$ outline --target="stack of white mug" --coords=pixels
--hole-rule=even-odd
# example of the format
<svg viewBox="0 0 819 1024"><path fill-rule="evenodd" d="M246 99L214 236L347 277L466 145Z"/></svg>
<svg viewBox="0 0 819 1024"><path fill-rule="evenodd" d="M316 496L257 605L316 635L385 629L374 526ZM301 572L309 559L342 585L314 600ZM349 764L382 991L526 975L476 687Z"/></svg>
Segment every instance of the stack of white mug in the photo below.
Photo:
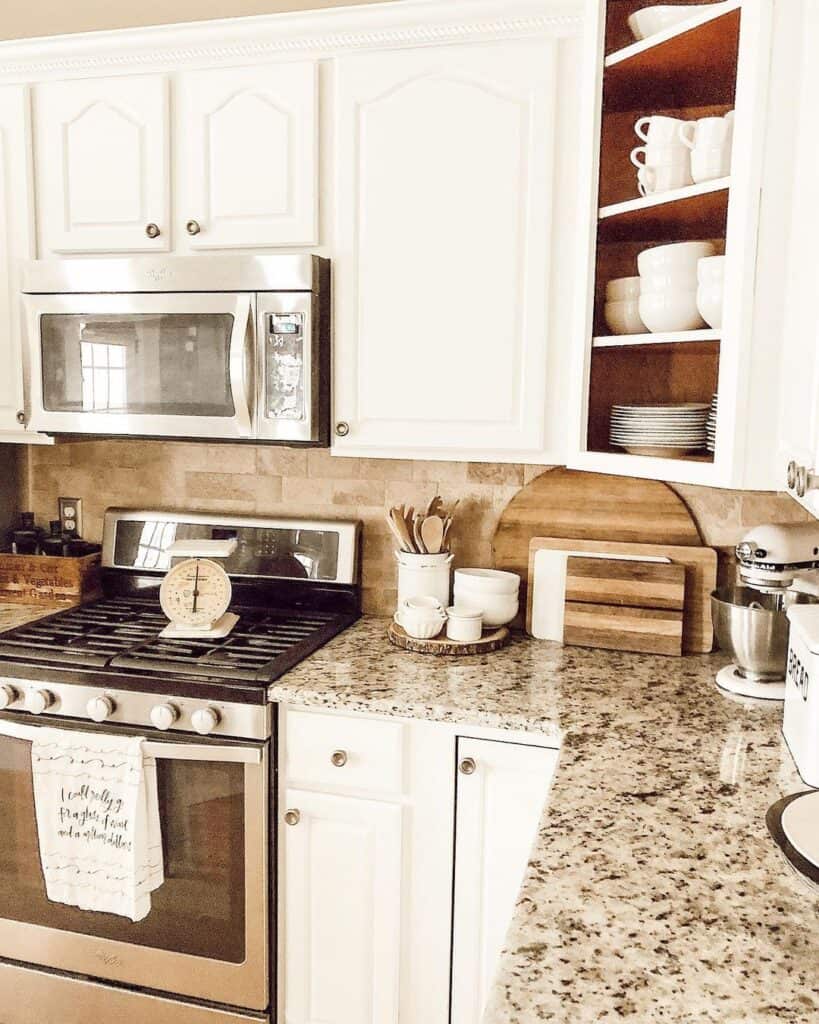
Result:
<svg viewBox="0 0 819 1024"><path fill-rule="evenodd" d="M723 117L707 117L693 122L662 115L643 116L635 124L635 133L646 144L635 147L631 152L631 161L637 169L638 189L641 196L662 192L726 176L730 173L731 155L733 136L733 110Z"/></svg>

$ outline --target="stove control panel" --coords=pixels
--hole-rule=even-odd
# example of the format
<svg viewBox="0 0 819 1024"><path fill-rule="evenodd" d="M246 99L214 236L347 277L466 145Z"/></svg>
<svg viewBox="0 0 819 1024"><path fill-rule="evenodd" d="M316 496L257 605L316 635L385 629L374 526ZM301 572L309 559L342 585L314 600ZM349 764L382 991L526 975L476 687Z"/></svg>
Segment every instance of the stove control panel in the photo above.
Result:
<svg viewBox="0 0 819 1024"><path fill-rule="evenodd" d="M224 702L206 702L199 699L173 697L165 701L159 694L96 688L84 685L0 679L0 710L19 711L42 717L55 716L89 722L126 725L142 730L148 735L158 730L256 740L265 740L270 738L272 717L270 705L261 706Z"/></svg>

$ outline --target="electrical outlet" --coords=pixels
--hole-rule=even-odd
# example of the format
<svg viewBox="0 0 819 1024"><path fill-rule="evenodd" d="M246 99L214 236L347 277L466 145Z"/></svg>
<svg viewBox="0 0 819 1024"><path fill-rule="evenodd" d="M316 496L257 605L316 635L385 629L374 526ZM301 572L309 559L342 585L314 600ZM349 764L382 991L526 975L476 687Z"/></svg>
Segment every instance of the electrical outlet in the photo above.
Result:
<svg viewBox="0 0 819 1024"><path fill-rule="evenodd" d="M78 537L82 537L82 499L78 498L58 497L59 515L63 532L70 533L75 533Z"/></svg>

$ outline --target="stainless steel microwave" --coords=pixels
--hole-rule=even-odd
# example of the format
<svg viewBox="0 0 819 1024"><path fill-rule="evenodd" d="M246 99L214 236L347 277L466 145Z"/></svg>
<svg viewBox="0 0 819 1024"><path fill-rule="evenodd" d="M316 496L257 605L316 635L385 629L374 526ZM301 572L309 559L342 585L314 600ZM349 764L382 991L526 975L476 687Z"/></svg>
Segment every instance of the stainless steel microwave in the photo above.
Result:
<svg viewBox="0 0 819 1024"><path fill-rule="evenodd" d="M319 446L329 445L330 389L330 262L312 255L281 254L260 256L220 255L185 257L32 261L23 266L22 286L26 340L26 418L30 429L51 434L59 433L262 441Z"/></svg>

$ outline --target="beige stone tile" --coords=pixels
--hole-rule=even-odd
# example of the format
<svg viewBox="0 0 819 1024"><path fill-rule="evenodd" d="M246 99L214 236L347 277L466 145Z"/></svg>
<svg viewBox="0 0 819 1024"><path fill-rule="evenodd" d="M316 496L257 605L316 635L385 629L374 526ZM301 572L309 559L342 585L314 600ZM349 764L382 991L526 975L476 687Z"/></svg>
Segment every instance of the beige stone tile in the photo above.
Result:
<svg viewBox="0 0 819 1024"><path fill-rule="evenodd" d="M201 507L225 509L232 506L239 510L255 510L257 498L257 476L253 475L194 471L185 474L185 492L188 498L195 500Z"/></svg>
<svg viewBox="0 0 819 1024"><path fill-rule="evenodd" d="M409 460L387 459L359 459L358 463L361 477L367 479L376 479L386 481L409 481L413 480L414 463Z"/></svg>
<svg viewBox="0 0 819 1024"><path fill-rule="evenodd" d="M308 468L308 452L303 449L293 449L275 446L265 446L256 448L256 469L259 474L274 476L303 478L307 476Z"/></svg>
<svg viewBox="0 0 819 1024"><path fill-rule="evenodd" d="M740 524L745 528L772 522L781 523L797 523L813 521L813 517L793 499L785 493L746 492L742 495Z"/></svg>
<svg viewBox="0 0 819 1024"><path fill-rule="evenodd" d="M456 484L466 480L468 467L467 462L458 462L436 461L415 461L413 468L413 480L439 482L442 488L454 488Z"/></svg>
<svg viewBox="0 0 819 1024"><path fill-rule="evenodd" d="M397 603L397 588L392 589L377 587L362 588L362 604L365 614L386 616L394 613Z"/></svg>
<svg viewBox="0 0 819 1024"><path fill-rule="evenodd" d="M526 465L524 468L524 484L527 484L543 474L553 467L538 465Z"/></svg>
<svg viewBox="0 0 819 1024"><path fill-rule="evenodd" d="M313 449L308 452L308 475L313 478L326 479L355 479L359 477L359 468L358 459L352 458L331 456L328 451L321 449Z"/></svg>
<svg viewBox="0 0 819 1024"><path fill-rule="evenodd" d="M282 500L293 508L294 514L300 504L310 507L321 506L325 508L331 504L332 494L332 482L328 480L308 478L287 477L283 479Z"/></svg>
<svg viewBox="0 0 819 1024"><path fill-rule="evenodd" d="M525 467L520 464L469 463L468 467L467 480L472 483L505 485L519 488L524 484Z"/></svg>
<svg viewBox="0 0 819 1024"><path fill-rule="evenodd" d="M383 509L385 498L385 485L383 481L354 479L349 480L340 479L332 481L332 503L336 506L342 506L352 509L361 506L376 507L380 510Z"/></svg>
<svg viewBox="0 0 819 1024"><path fill-rule="evenodd" d="M415 508L425 508L437 491L424 482L386 481L384 503L386 508L391 508L401 504Z"/></svg>

